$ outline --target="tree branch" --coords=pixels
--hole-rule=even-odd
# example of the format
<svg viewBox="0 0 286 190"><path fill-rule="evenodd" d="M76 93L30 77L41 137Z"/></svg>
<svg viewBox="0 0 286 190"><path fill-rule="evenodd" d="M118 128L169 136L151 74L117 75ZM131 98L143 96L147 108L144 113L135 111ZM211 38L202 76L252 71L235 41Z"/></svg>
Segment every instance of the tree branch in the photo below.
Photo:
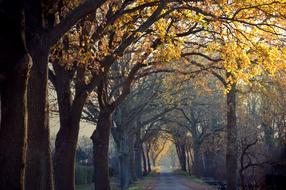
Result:
<svg viewBox="0 0 286 190"><path fill-rule="evenodd" d="M50 45L51 46L55 44L60 38L76 24L80 19L89 14L96 11L99 7L107 1L105 0L87 0L81 4L70 12L67 16L48 33L48 37Z"/></svg>

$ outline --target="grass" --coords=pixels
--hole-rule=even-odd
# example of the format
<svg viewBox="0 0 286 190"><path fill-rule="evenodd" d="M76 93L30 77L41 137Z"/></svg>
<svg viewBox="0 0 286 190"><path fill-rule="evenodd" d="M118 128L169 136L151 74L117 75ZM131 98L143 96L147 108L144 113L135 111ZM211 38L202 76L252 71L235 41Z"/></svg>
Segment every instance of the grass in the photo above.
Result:
<svg viewBox="0 0 286 190"><path fill-rule="evenodd" d="M91 184L77 185L76 186L76 190L94 190L94 183L89 183ZM119 190L118 185L115 178L114 177L110 178L110 180L111 190Z"/></svg>
<svg viewBox="0 0 286 190"><path fill-rule="evenodd" d="M76 190L93 190L94 188L93 182L92 184L78 185L76 185Z"/></svg>
<svg viewBox="0 0 286 190"><path fill-rule="evenodd" d="M156 176L159 176L158 171L154 170L147 176L146 176L142 179L140 179L133 184L127 189L129 190L141 190L154 189L152 188L156 183ZM80 185L76 185L76 190L93 190L94 188L94 184L92 183L90 184ZM118 181L114 178L111 178L111 189L114 190L118 190L118 184L115 182Z"/></svg>
<svg viewBox="0 0 286 190"><path fill-rule="evenodd" d="M132 186L127 189L129 190L143 190L142 187L136 185L132 185Z"/></svg>
<svg viewBox="0 0 286 190"><path fill-rule="evenodd" d="M76 185L76 190L94 190L94 184L92 183L90 184L80 185ZM114 190L118 190L118 187L115 186L111 184L111 189ZM132 190L136 190L138 189L134 189Z"/></svg>

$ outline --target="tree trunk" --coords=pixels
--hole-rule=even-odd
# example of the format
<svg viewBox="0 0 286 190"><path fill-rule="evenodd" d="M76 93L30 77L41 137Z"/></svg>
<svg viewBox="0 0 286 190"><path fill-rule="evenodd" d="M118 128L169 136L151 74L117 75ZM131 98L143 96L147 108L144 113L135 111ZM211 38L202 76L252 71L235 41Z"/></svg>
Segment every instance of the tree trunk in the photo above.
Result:
<svg viewBox="0 0 286 190"><path fill-rule="evenodd" d="M191 174L190 160L190 156L189 149L190 148L186 147L186 155L187 169L188 173Z"/></svg>
<svg viewBox="0 0 286 190"><path fill-rule="evenodd" d="M23 55L22 59L18 63L14 69L1 84L1 115L2 117L0 129L0 177L0 189L7 190L24 190L24 185L26 162L27 133L28 122L27 107L27 90L28 74L31 64L31 58L27 55Z"/></svg>
<svg viewBox="0 0 286 190"><path fill-rule="evenodd" d="M240 184L241 190L246 190L246 187L244 178L243 169L240 169L239 172L240 180Z"/></svg>
<svg viewBox="0 0 286 190"><path fill-rule="evenodd" d="M180 143L179 145L176 145L176 149L180 164L181 168L182 171L186 171L186 152L185 145Z"/></svg>
<svg viewBox="0 0 286 190"><path fill-rule="evenodd" d="M129 166L128 162L129 164L128 155L125 153L121 153L119 157L120 168L120 172L119 176L120 180L120 186L121 190L125 190L129 188L128 187L130 179L130 171Z"/></svg>
<svg viewBox="0 0 286 190"><path fill-rule="evenodd" d="M108 161L109 138L112 124L111 116L111 112L105 111L107 112L101 111L100 111L98 119L97 126L96 130L92 134L91 138L93 142L93 154L94 160L95 176L95 190L110 190L109 172Z"/></svg>
<svg viewBox="0 0 286 190"><path fill-rule="evenodd" d="M115 140L118 154L119 154L119 165L120 169L119 170L120 188L123 190L127 189L129 184L131 180L130 165L130 161L128 153L129 149L128 136L126 133L126 130L122 129L122 127L124 127L119 125L116 132L117 132L116 136L119 138Z"/></svg>
<svg viewBox="0 0 286 190"><path fill-rule="evenodd" d="M227 185L227 189L230 190L236 190L237 188L237 156L238 156L237 152L238 148L237 142L237 138L236 107L236 84L233 84L230 91L227 95L227 132L226 130L227 136L227 140L226 161L226 165Z"/></svg>
<svg viewBox="0 0 286 190"><path fill-rule="evenodd" d="M33 60L33 64L31 72L31 76L29 80L28 99L29 122L28 137L27 165L26 182L26 188L29 190L49 190L53 189L53 180L52 169L51 154L50 145L49 122L48 93L47 90L48 72L48 58L49 52L48 48L44 48L43 42L41 43L39 42L41 48L31 52L31 55Z"/></svg>
<svg viewBox="0 0 286 190"><path fill-rule="evenodd" d="M64 190L68 189L71 190L75 190L75 155L78 136L79 130L79 123L73 123L71 122L69 126L61 126L56 138L56 140L55 147L56 145L55 154L54 166L55 172L55 189L58 190Z"/></svg>
<svg viewBox="0 0 286 190"><path fill-rule="evenodd" d="M148 174L151 173L151 162L150 161L149 148L146 152L147 159L148 169Z"/></svg>
<svg viewBox="0 0 286 190"><path fill-rule="evenodd" d="M131 174L130 183L131 183L137 180L136 174L135 157L135 151L134 147L135 143L135 136L134 134L130 134L128 135L129 139L129 154L130 174Z"/></svg>
<svg viewBox="0 0 286 190"><path fill-rule="evenodd" d="M193 167L194 175L199 178L201 177L203 172L202 173L203 168L203 164L201 152L200 153L200 148L198 146L200 145L194 144L194 150L193 148L194 154L194 162Z"/></svg>
<svg viewBox="0 0 286 190"><path fill-rule="evenodd" d="M142 156L141 154L142 150L142 146L140 136L141 138L140 129L137 133L136 131L136 138L134 152L135 150L135 166L136 176L137 178L141 178L143 177L142 170Z"/></svg>
<svg viewBox="0 0 286 190"><path fill-rule="evenodd" d="M58 190L67 190L65 189L74 190L75 188L75 154L77 145L81 114L87 97L87 93L78 93L78 90L76 88L76 94L74 99L72 101L71 85L73 74L66 70L62 67L58 65L54 65L54 68L56 75L54 83L56 89L59 108L60 122L60 129L57 135L55 145L55 157L54 161L55 179L55 189Z"/></svg>
<svg viewBox="0 0 286 190"><path fill-rule="evenodd" d="M182 158L182 162L181 169L184 171L188 170L186 168L186 152L185 145L181 145L181 153L182 157L181 160Z"/></svg>
<svg viewBox="0 0 286 190"><path fill-rule="evenodd" d="M143 176L146 176L148 173L147 167L147 163L145 153L143 146L143 145L142 143L141 148L143 163Z"/></svg>
<svg viewBox="0 0 286 190"><path fill-rule="evenodd" d="M25 46L23 20L23 1L16 1L5 0L1 1L0 14L0 21L2 26L0 33L0 86L1 108L0 139L0 190L24 190L24 184L26 161L27 133L27 128L28 122L27 117L27 90L28 74L31 64L31 59L27 53Z"/></svg>

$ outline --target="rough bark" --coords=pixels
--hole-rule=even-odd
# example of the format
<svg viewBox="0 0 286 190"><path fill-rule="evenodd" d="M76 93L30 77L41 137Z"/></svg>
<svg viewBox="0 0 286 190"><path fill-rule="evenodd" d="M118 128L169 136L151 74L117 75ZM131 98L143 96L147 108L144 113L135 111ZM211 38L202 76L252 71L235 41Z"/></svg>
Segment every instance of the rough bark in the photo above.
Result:
<svg viewBox="0 0 286 190"><path fill-rule="evenodd" d="M237 85L233 84L230 91L227 95L227 127L226 131L227 135L227 141L226 160L226 164L227 184L227 189L230 190L236 190L237 188L237 167L238 169L237 163L237 159L238 155L237 152L238 148L237 137L237 129L236 108L236 86Z"/></svg>
<svg viewBox="0 0 286 190"><path fill-rule="evenodd" d="M48 93L47 90L48 72L47 68L49 51L42 43L44 43L42 40L38 45L43 48L35 49L31 51L31 55L33 60L33 65L31 71L31 76L29 80L28 97L29 126L28 135L27 167L26 178L26 188L30 190L49 190L53 189L53 177L50 145L49 122Z"/></svg>
<svg viewBox="0 0 286 190"><path fill-rule="evenodd" d="M10 73L8 77L1 84L1 112L2 118L0 130L0 177L1 175L0 184L0 189L19 190L23 190L24 186L26 161L27 133L28 122L27 107L27 90L28 72L30 68L31 63L31 59L28 55L24 55L22 59L19 61L17 66L14 71Z"/></svg>
<svg viewBox="0 0 286 190"><path fill-rule="evenodd" d="M107 111L100 111L97 124L97 128L96 129L93 133L91 137L93 144L93 154L94 160L95 176L95 190L110 190L109 176L108 163L108 159L109 137L112 124L111 117L111 112Z"/></svg>

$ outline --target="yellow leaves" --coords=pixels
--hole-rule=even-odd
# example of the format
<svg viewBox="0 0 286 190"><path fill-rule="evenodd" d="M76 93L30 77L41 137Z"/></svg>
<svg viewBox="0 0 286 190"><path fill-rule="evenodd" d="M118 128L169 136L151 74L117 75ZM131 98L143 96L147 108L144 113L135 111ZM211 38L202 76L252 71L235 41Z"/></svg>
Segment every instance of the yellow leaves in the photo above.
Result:
<svg viewBox="0 0 286 190"><path fill-rule="evenodd" d="M274 76L276 72L280 70L284 70L286 66L285 67L286 63L285 57L286 59L285 52L285 48L281 49L278 49L278 47L276 47L262 43L260 43L255 46L255 51L257 63L263 67L271 76Z"/></svg>
<svg viewBox="0 0 286 190"><path fill-rule="evenodd" d="M167 44L163 44L157 48L157 59L162 63L169 63L171 61L175 61L180 59L181 58L182 44L166 43Z"/></svg>
<svg viewBox="0 0 286 190"><path fill-rule="evenodd" d="M286 58L285 54L286 49L277 47L270 44L261 42L251 46L241 46L238 42L229 40L226 44L221 46L221 50L219 50L223 60L223 65L226 71L232 75L226 79L227 85L224 92L227 93L230 91L231 87L234 83L238 84L249 85L251 80L263 74L267 74L273 78L276 74L276 73L286 68Z"/></svg>
<svg viewBox="0 0 286 190"><path fill-rule="evenodd" d="M231 73L235 73L240 66L243 65L245 66L249 65L249 61L250 62L243 49L240 47L234 42L229 42L224 45L221 45L221 56L223 60L223 64L226 71Z"/></svg>
<svg viewBox="0 0 286 190"><path fill-rule="evenodd" d="M166 37L167 31L166 32L167 28L167 24L164 19L160 19L159 21L154 24L154 29L156 32L156 33L161 40L164 41L165 37Z"/></svg>
<svg viewBox="0 0 286 190"><path fill-rule="evenodd" d="M232 85L237 82L237 81L231 76L227 78L226 81L227 85L226 85L224 90L224 94L228 94L231 90L232 89Z"/></svg>
<svg viewBox="0 0 286 190"><path fill-rule="evenodd" d="M221 0L215 1L209 0L197 2L186 1L173 3L168 1L168 6L164 9L162 13L167 13L170 9L171 14L157 21L148 29L146 33L136 32L138 28L143 24L156 9L160 1L150 0L139 0L133 1L126 7L122 11L130 10L121 15L113 15L116 20L108 25L107 12L112 5L113 14L120 9L122 1L106 1L103 8L105 10L98 9L96 19L90 19L79 25L69 32L68 37L68 51L64 48L62 43L55 48L62 50L62 55L54 56L57 58L61 57L62 62L66 63L76 61L83 63L93 62L91 60L101 60L106 56L111 55L120 44L131 35L135 33L135 38L143 37L136 41L127 49L133 52L134 57L138 60L142 59L144 53L149 54L153 62L166 63L178 63L181 59L182 49L186 50L198 48L197 52L202 50L207 55L211 57L224 59L219 64L228 72L232 73L233 79L227 79L229 83L241 81L246 81L267 71L270 75L274 75L278 70L285 69L286 49L276 47L279 39L276 34L280 30L271 26L279 21L279 27L286 27L286 22L278 19L284 19L282 15L286 14L286 6L281 5L283 1L261 0L232 0L234 1ZM184 44L184 40L176 35L188 32L194 25L194 31L199 30L204 30L194 34L190 33L185 39L192 44L201 44L207 48L198 47L185 47L193 45ZM86 32L89 31L94 27L94 32L100 31L101 27L103 31L101 36L93 42ZM159 38L161 44L153 53L152 42ZM68 4L67 9L76 5L81 1L76 0L71 2L65 1ZM266 25L259 25L256 28L255 24L260 23L268 18ZM153 6L141 6L147 3ZM268 19L273 13L275 17ZM53 47L52 54L56 53ZM259 8L252 7L256 4ZM136 11L129 11L134 8Z"/></svg>
<svg viewBox="0 0 286 190"><path fill-rule="evenodd" d="M197 14L193 16L192 19L194 21L198 23L202 22L205 17L204 16L200 14Z"/></svg>

